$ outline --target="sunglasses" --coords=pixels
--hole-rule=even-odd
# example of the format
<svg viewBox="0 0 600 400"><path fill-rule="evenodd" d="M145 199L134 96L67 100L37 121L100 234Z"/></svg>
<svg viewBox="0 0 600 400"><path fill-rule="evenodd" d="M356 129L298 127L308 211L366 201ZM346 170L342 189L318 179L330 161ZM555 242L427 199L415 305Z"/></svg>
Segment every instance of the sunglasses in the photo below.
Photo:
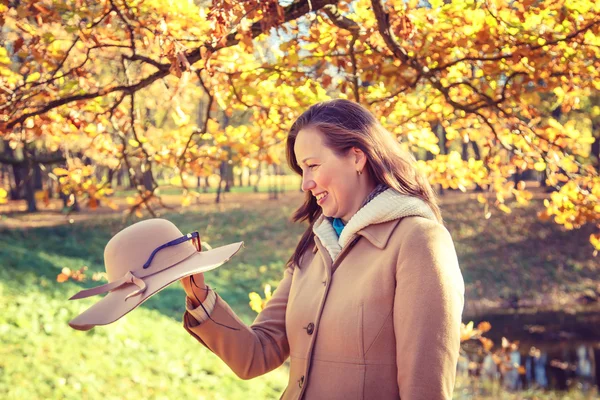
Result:
<svg viewBox="0 0 600 400"><path fill-rule="evenodd" d="M148 260L143 266L144 269L147 269L150 265L153 259L158 252L163 249L169 247L177 245L191 240L195 247L198 252L202 251L200 238L199 234L196 230L195 232L189 233L177 239L168 242L156 248L151 254Z"/></svg>

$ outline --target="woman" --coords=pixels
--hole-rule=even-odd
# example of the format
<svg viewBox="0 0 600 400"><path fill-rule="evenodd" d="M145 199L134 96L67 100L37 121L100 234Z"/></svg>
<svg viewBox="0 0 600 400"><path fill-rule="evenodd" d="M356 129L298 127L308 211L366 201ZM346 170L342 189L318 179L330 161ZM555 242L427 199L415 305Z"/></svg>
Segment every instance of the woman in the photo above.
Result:
<svg viewBox="0 0 600 400"><path fill-rule="evenodd" d="M287 157L291 168L302 176L302 190L306 192L306 200L293 216L295 221L307 220L309 225L288 263L283 277L272 298L249 328L241 321L222 298L207 287L201 274L182 280L187 296L187 310L184 315L184 327L190 334L216 354L242 379L249 379L273 370L290 357L290 378L282 398L287 399L449 399L452 395L460 343L460 325L463 306L464 286L452 240L444 225L430 185L415 169L414 159L400 150L398 143L364 107L350 101L338 99L313 105L294 122L287 139Z"/></svg>

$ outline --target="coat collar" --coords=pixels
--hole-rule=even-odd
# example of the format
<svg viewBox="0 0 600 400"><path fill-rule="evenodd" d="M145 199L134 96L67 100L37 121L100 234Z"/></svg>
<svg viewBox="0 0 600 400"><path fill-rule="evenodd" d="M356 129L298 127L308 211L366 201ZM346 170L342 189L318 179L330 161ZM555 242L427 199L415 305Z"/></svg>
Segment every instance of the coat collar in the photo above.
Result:
<svg viewBox="0 0 600 400"><path fill-rule="evenodd" d="M379 249L385 249L394 230L402 218L378 224L373 224L366 227L357 232L356 234L365 238L373 245ZM317 253L318 247L316 242L313 248L313 253Z"/></svg>
<svg viewBox="0 0 600 400"><path fill-rule="evenodd" d="M398 224L403 218L399 218L397 219L381 223L369 225L362 229L357 232L357 235L363 236L365 238L372 244L376 247L380 249L384 249L389 241L391 235Z"/></svg>

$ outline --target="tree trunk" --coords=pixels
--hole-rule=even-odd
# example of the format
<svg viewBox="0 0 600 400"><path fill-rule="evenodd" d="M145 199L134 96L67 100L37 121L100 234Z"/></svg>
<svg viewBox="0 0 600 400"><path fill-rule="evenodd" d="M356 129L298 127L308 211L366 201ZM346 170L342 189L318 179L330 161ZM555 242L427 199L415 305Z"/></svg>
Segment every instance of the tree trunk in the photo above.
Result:
<svg viewBox="0 0 600 400"><path fill-rule="evenodd" d="M37 207L35 198L36 180L36 166L38 170L40 165L35 165L29 157L28 158L27 149L24 149L24 154L25 158L23 162L23 165L25 169L25 175L23 181L24 193L25 199L27 203L27 211L31 213L37 211ZM40 180L40 186L41 184L41 178Z"/></svg>
<svg viewBox="0 0 600 400"><path fill-rule="evenodd" d="M224 177L225 177L228 168L228 164L227 161L222 161L219 170L220 177L219 184L218 184L216 196L215 203L220 203L221 194L221 190L223 182L226 181Z"/></svg>
<svg viewBox="0 0 600 400"><path fill-rule="evenodd" d="M258 186L260 181L262 177L262 171L261 169L262 163L259 163L258 168L257 166L256 172L257 178L254 185L254 192L257 193L259 192Z"/></svg>
<svg viewBox="0 0 600 400"><path fill-rule="evenodd" d="M240 187L240 188L244 186L243 183L243 169L238 175L238 187Z"/></svg>
<svg viewBox="0 0 600 400"><path fill-rule="evenodd" d="M433 128L433 130L436 134L438 138L439 142L440 153L444 155L448 154L447 153L446 140L446 134L445 130L442 125L438 122L436 122ZM440 196L443 196L445 192L443 186L440 185L439 192ZM432 156L431 160L433 158L433 154Z"/></svg>
<svg viewBox="0 0 600 400"><path fill-rule="evenodd" d="M42 190L43 188L43 179L42 181L43 175L39 164L35 163L34 165L33 163L33 169L34 189L37 190Z"/></svg>
<svg viewBox="0 0 600 400"><path fill-rule="evenodd" d="M120 166L116 174L117 175L116 178L117 182L116 187L118 188L122 188L123 186L123 174L124 176L123 166Z"/></svg>
<svg viewBox="0 0 600 400"><path fill-rule="evenodd" d="M20 200L24 198L24 182L27 174L27 170L24 163L20 162L17 164L12 164L14 186L10 189L10 200Z"/></svg>
<svg viewBox="0 0 600 400"><path fill-rule="evenodd" d="M54 180L49 177L46 177L46 186L48 193L48 198L50 199L54 198Z"/></svg>
<svg viewBox="0 0 600 400"><path fill-rule="evenodd" d="M24 181L25 197L26 202L27 200L27 211L31 213L38 211L36 203L35 194L36 183L35 174L35 166L30 164L29 165L26 177Z"/></svg>
<svg viewBox="0 0 600 400"><path fill-rule="evenodd" d="M145 189L149 191L153 190L154 187L153 182L152 170L148 167L147 166L143 174L143 182Z"/></svg>
<svg viewBox="0 0 600 400"><path fill-rule="evenodd" d="M8 170L8 166L4 165L0 165L0 174L1 172L0 179L0 187L9 187L10 178Z"/></svg>
<svg viewBox="0 0 600 400"><path fill-rule="evenodd" d="M591 151L592 157L595 157L596 172L600 174L600 119L592 123L592 133L595 139L595 140L591 145ZM599 384L600 386L600 381Z"/></svg>
<svg viewBox="0 0 600 400"><path fill-rule="evenodd" d="M273 199L274 200L278 199L278 187L276 169L276 165L271 165L269 169L270 174L269 181L269 199Z"/></svg>

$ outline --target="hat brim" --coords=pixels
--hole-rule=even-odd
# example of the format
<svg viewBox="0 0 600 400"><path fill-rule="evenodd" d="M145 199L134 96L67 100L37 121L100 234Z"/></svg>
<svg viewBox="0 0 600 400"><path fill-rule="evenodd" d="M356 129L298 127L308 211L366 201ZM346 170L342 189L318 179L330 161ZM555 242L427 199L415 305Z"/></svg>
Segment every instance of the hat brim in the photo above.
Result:
<svg viewBox="0 0 600 400"><path fill-rule="evenodd" d="M77 330L87 331L98 325L106 325L116 321L140 305L149 298L174 282L191 275L209 271L217 268L225 263L238 252L243 245L243 241L205 251L195 253L184 260L156 274L143 278L146 288L144 292L126 299L128 295L139 289L137 285L126 285L109 292L106 296L69 322L69 326Z"/></svg>

